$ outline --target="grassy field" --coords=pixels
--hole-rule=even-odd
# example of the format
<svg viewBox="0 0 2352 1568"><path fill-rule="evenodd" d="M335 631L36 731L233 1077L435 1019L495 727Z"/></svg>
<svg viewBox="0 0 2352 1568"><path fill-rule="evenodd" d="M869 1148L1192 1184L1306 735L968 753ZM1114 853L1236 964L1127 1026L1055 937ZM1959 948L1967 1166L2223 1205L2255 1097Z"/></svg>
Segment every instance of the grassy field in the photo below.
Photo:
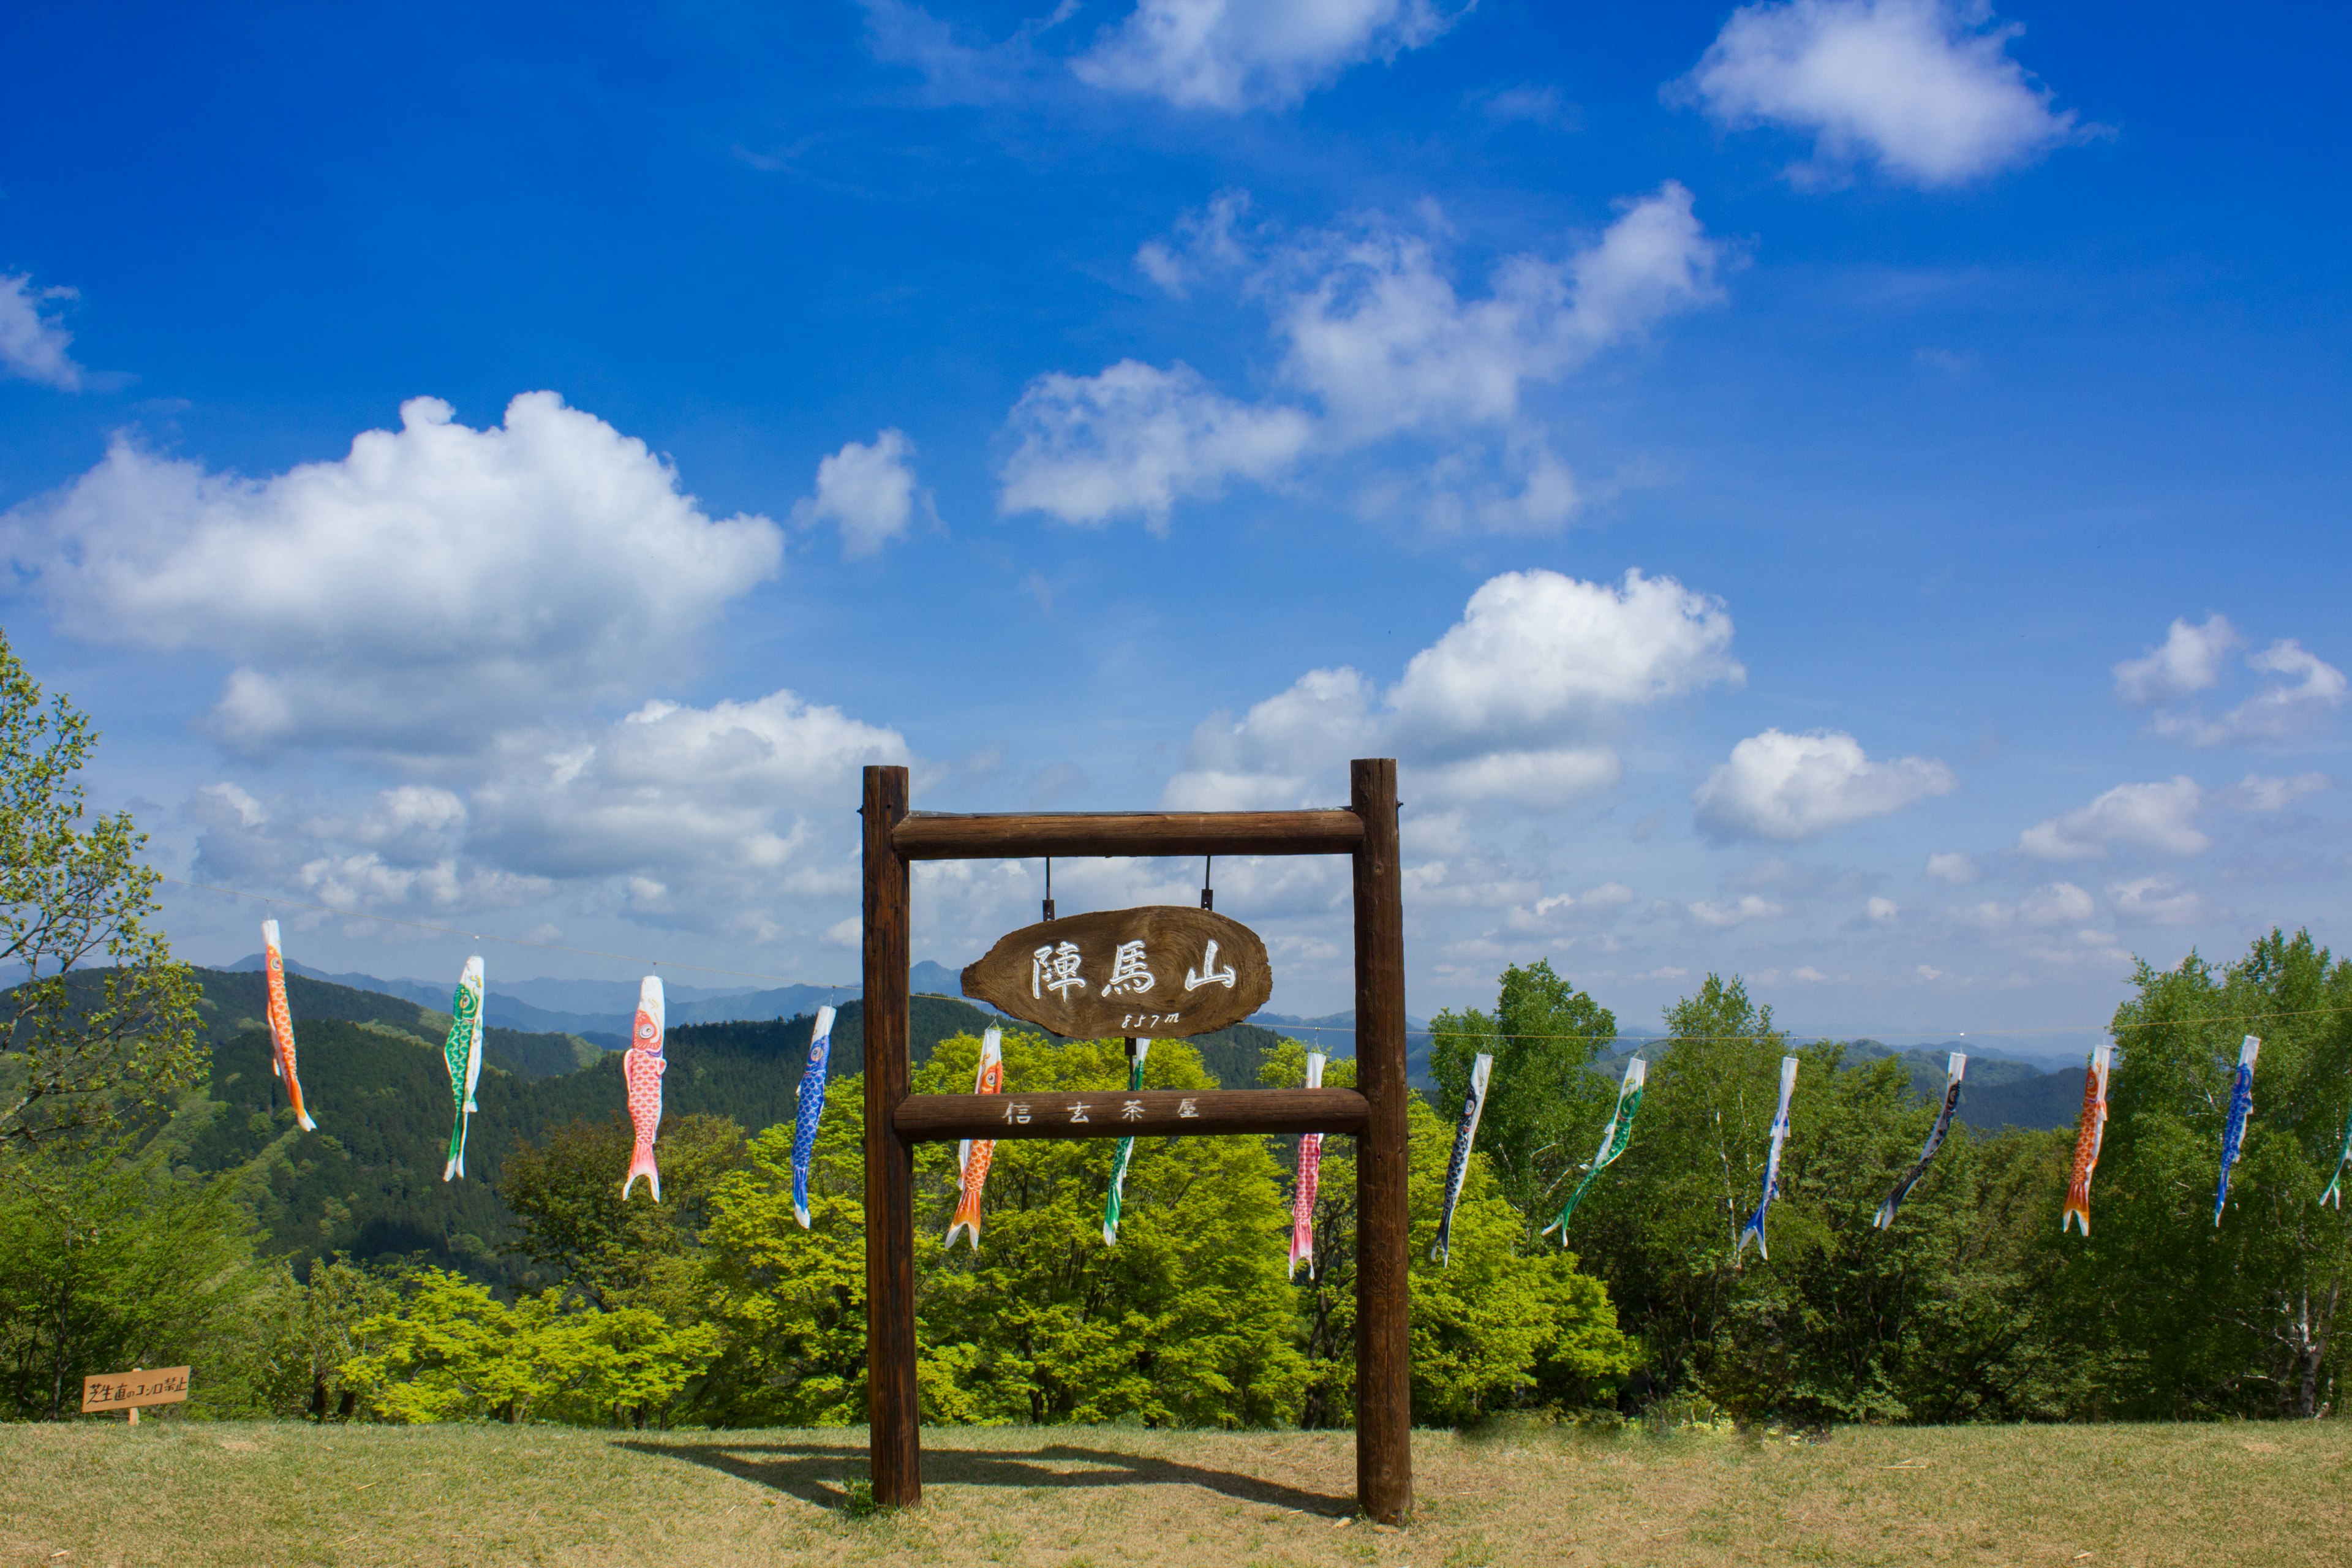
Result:
<svg viewBox="0 0 2352 1568"><path fill-rule="evenodd" d="M2352 1563L2352 1424L1842 1430L1819 1442L1699 1434L1415 1435L1417 1514L1412 1528L1392 1531L1351 1516L1352 1443L1347 1434L1174 1434L1098 1428L957 1430L927 1433L925 1503L904 1513L860 1519L842 1505L865 1469L861 1431L623 1435L567 1428L327 1426L96 1422L0 1427L0 1565L583 1564L602 1568L875 1562L1103 1568L1124 1563L1473 1568L1492 1564L2004 1563L2327 1565Z"/></svg>

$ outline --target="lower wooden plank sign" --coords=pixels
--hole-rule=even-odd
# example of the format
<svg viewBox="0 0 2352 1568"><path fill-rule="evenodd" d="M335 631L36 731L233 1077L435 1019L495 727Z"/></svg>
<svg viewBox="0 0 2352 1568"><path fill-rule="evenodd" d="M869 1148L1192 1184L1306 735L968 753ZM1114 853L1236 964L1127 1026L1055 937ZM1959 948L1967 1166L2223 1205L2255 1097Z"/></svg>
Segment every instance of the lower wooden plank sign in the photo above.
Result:
<svg viewBox="0 0 2352 1568"><path fill-rule="evenodd" d="M1253 931L1224 915L1184 906L1154 906L1089 913L1028 926L1001 938L985 956L961 973L963 993L1066 1038L1181 1037L1208 1033L1242 1021L1264 1005L1272 991L1271 967L1264 943Z"/></svg>
<svg viewBox="0 0 2352 1568"><path fill-rule="evenodd" d="M80 1411L90 1413L183 1402L188 1398L190 1370L189 1366L86 1376Z"/></svg>

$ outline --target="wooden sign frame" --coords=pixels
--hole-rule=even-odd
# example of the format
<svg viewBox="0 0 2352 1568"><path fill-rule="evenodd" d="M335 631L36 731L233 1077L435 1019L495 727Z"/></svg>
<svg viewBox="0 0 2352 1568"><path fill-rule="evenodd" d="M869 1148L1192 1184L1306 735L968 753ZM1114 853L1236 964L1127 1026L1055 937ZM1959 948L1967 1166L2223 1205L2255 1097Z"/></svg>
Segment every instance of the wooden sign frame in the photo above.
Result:
<svg viewBox="0 0 2352 1568"><path fill-rule="evenodd" d="M1376 1521L1402 1525L1411 1508L1407 1079L1401 876L1395 761L1360 758L1350 764L1350 805L1343 809L1206 813L949 815L910 812L907 768L868 765L864 771L864 963L866 1223L871 1483L877 1504L904 1507L920 1500L920 1447L912 1230L913 1145L937 1140L1122 1136L1139 1125L1070 1113L1073 1101L1121 1096L909 1094L910 864L919 859L1003 859L1048 856L1350 855L1353 864L1358 1089L1144 1093L1150 1135L1338 1132L1358 1139L1356 1432L1359 1505ZM1023 1102L1035 1113L1030 1121L1006 1121Z"/></svg>

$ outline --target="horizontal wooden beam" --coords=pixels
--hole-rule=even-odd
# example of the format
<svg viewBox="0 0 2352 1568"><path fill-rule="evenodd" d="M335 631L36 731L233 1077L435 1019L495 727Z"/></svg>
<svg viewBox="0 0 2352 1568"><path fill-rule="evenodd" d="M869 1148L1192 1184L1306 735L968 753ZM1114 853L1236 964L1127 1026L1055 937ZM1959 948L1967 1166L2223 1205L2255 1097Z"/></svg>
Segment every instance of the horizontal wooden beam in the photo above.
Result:
<svg viewBox="0 0 2352 1568"><path fill-rule="evenodd" d="M1211 1134L1359 1133L1367 1123L1366 1098L1351 1089L1103 1091L1096 1093L912 1095L899 1101L891 1121L899 1139L908 1142L975 1139L1066 1139Z"/></svg>
<svg viewBox="0 0 2352 1568"><path fill-rule="evenodd" d="M1021 858L1049 856L1154 856L1352 854L1364 839L1363 821L1345 808L1219 813L1076 813L980 815L911 813L893 831L894 849L904 859Z"/></svg>

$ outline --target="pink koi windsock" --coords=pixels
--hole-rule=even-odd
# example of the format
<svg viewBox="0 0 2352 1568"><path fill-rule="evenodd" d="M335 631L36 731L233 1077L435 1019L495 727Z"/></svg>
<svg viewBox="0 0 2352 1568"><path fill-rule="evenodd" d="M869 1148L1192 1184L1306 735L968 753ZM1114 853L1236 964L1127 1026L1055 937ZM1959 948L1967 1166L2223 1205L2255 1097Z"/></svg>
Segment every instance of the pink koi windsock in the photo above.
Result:
<svg viewBox="0 0 2352 1568"><path fill-rule="evenodd" d="M644 978L629 1047L623 1054L623 1068L628 1109L635 1131L633 1156L623 1184L625 1200L640 1175L647 1180L654 1201L660 1201L660 1179L655 1158L655 1147L662 1114L661 1080L667 1066L664 1049L666 1010L663 984L657 975Z"/></svg>
<svg viewBox="0 0 2352 1568"><path fill-rule="evenodd" d="M1323 1139L1320 1132L1310 1132L1302 1136L1298 1150L1288 1274L1294 1279L1299 1264L1306 1262L1313 1278L1313 1223ZM1307 1053L1305 1088L1320 1089L1326 1057L1322 1052Z"/></svg>
<svg viewBox="0 0 2352 1568"><path fill-rule="evenodd" d="M951 1247L960 1234L968 1233L975 1252L981 1227L981 1206L982 1192L992 1156L994 1141L967 1141L960 1144L960 1200L946 1237L946 1247ZM1002 1093L1003 1071L1001 1055L1001 1030L994 1027L985 1029L973 1093L994 1094Z"/></svg>

